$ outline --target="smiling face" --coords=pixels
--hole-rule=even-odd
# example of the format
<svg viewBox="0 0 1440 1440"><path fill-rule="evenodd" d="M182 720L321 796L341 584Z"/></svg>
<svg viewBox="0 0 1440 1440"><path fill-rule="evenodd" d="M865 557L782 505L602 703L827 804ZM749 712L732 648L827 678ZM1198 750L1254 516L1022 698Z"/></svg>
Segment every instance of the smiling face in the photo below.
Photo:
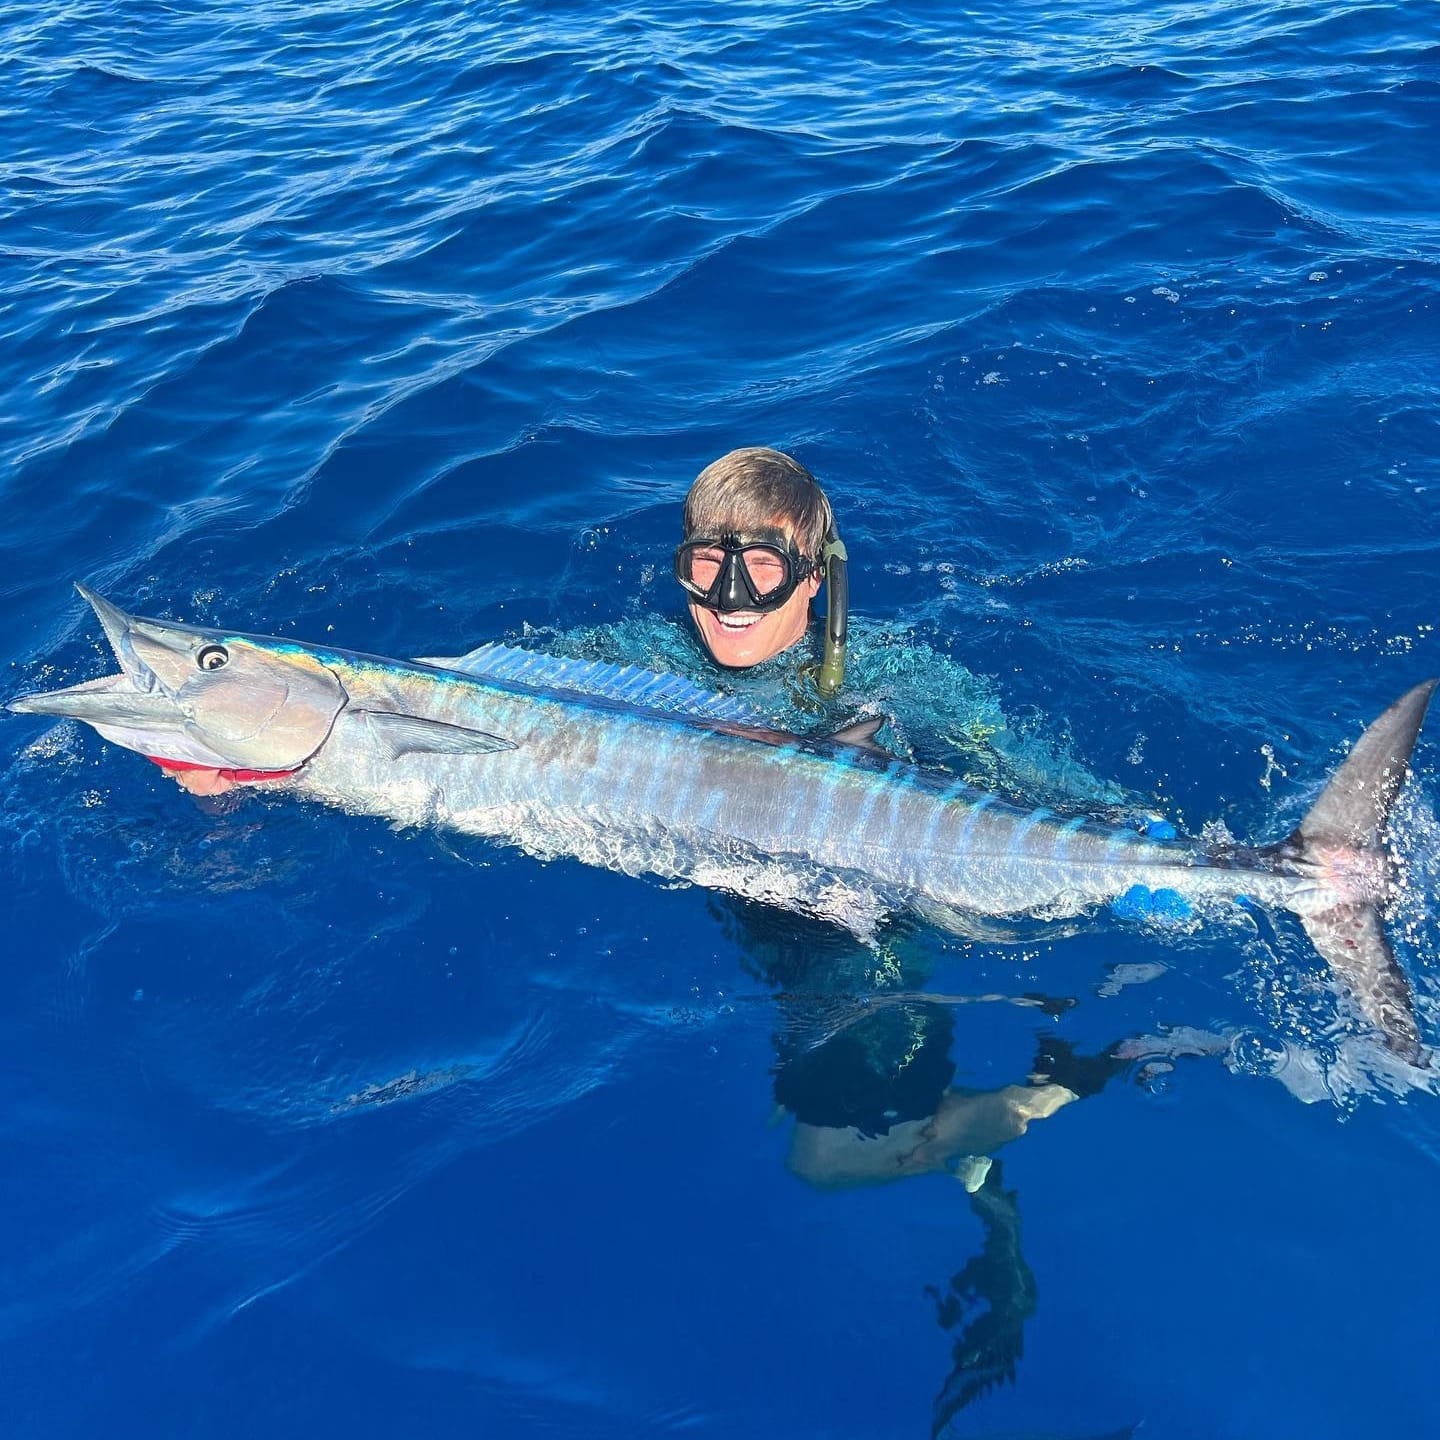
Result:
<svg viewBox="0 0 1440 1440"><path fill-rule="evenodd" d="M683 542L675 559L676 577L688 594L690 614L703 645L718 664L734 668L752 667L795 645L806 634L810 604L819 589L822 573L808 573L834 526L831 508L813 475L791 456L765 446L746 446L728 452L702 469L686 496L682 528ZM781 550L782 577L778 590L764 558L750 548L757 545ZM701 565L691 546L706 546L716 551ZM786 589L786 569L790 578L801 576L793 590ZM744 562L743 575L727 559Z"/></svg>
<svg viewBox="0 0 1440 1440"><path fill-rule="evenodd" d="M783 605L768 611L712 609L691 596L689 610L702 643L717 663L730 668L748 668L771 658L797 643L805 634L808 624L810 603L820 588L820 576L816 573L799 582ZM792 534L791 527L781 519L772 523L778 539L788 546Z"/></svg>

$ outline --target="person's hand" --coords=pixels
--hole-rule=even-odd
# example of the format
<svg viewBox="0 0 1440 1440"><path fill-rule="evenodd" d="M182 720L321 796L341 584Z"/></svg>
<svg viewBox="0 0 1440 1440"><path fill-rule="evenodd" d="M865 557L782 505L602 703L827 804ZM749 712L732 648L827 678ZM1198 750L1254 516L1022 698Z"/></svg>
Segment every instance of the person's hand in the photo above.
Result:
<svg viewBox="0 0 1440 1440"><path fill-rule="evenodd" d="M163 773L174 779L181 788L196 796L214 796L224 794L236 788L238 782L226 778L217 770L200 769L196 770L176 770L161 766Z"/></svg>

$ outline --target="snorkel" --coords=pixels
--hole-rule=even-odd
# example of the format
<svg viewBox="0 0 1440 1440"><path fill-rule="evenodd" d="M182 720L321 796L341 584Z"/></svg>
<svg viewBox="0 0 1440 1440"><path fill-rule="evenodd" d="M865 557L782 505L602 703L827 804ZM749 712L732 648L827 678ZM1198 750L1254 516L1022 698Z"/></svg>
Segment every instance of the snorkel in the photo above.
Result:
<svg viewBox="0 0 1440 1440"><path fill-rule="evenodd" d="M848 636L848 553L832 522L827 531L821 548L820 563L826 581L826 608L823 657L815 676L815 687L823 699L835 696L843 684Z"/></svg>

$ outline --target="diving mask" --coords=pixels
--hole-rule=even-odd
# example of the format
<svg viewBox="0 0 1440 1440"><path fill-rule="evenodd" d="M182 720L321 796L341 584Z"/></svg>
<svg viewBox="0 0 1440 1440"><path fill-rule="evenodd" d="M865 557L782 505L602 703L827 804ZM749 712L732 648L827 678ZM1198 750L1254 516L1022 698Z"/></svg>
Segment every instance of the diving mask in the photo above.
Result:
<svg viewBox="0 0 1440 1440"><path fill-rule="evenodd" d="M732 532L717 539L694 538L677 547L673 572L684 590L701 606L723 613L744 611L765 613L780 609L790 598L799 584L816 571L814 561L800 554L793 541L777 531L746 539Z"/></svg>

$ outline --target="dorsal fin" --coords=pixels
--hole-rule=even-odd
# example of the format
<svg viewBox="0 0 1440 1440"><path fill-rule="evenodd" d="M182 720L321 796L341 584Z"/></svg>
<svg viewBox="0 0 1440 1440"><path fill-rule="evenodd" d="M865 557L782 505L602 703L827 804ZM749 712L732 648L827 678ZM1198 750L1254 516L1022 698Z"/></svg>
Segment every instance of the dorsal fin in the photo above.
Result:
<svg viewBox="0 0 1440 1440"><path fill-rule="evenodd" d="M556 656L491 642L459 657L422 657L419 663L472 675L505 680L583 695L612 699L643 708L707 719L715 719L764 726L768 720L743 700L708 690L685 677L626 666Z"/></svg>
<svg viewBox="0 0 1440 1440"><path fill-rule="evenodd" d="M872 755L894 760L895 756L874 738L888 718L883 716L866 717L843 727L823 737L826 742L850 746Z"/></svg>

